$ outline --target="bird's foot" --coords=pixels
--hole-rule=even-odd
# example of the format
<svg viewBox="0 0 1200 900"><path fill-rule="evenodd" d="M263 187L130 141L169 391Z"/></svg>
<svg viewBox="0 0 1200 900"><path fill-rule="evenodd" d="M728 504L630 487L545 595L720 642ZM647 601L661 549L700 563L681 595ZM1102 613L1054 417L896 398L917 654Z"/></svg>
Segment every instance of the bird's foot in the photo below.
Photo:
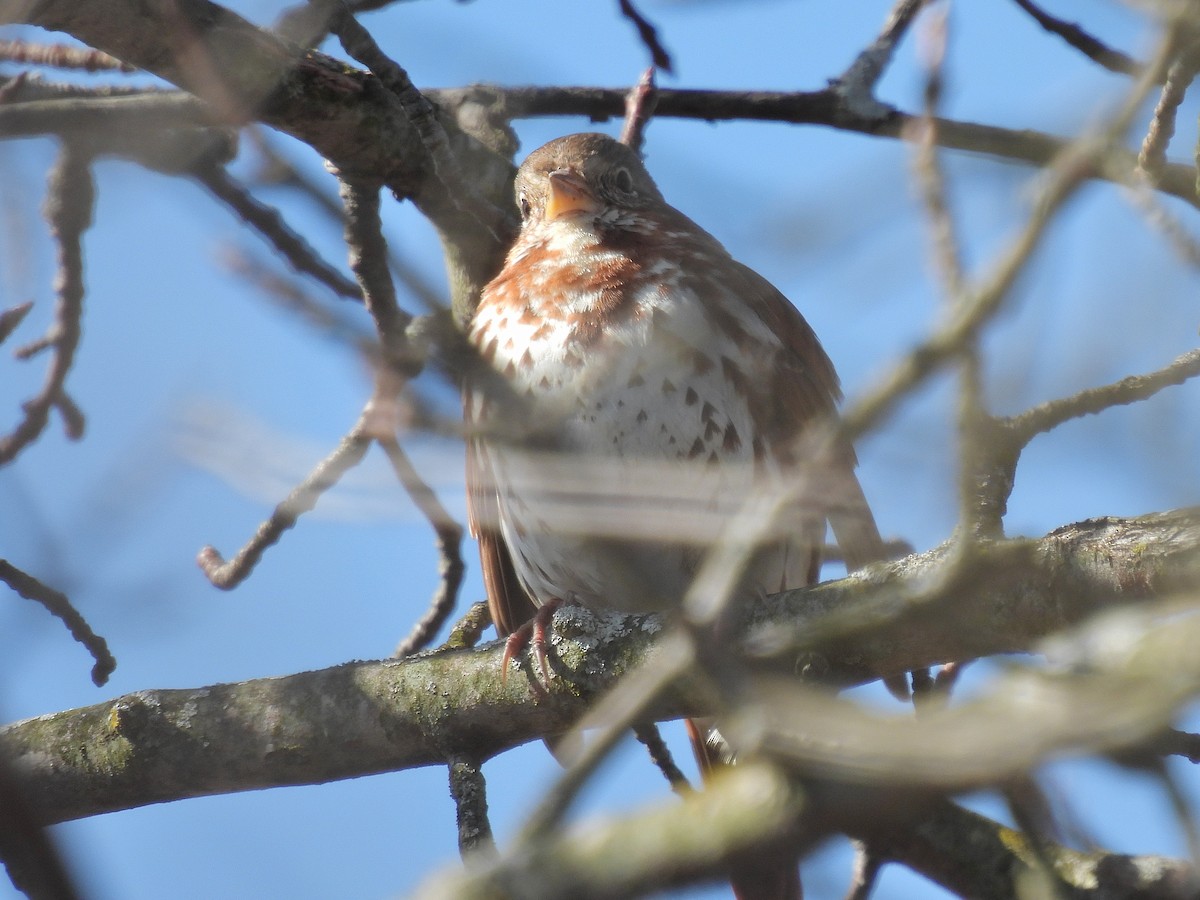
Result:
<svg viewBox="0 0 1200 900"><path fill-rule="evenodd" d="M502 660L502 682L506 680L509 662L528 646L532 650L537 666L532 683L539 694L545 696L548 692L550 684L550 673L546 648L547 640L555 610L563 603L562 599L552 599L540 606L534 617L508 636Z"/></svg>

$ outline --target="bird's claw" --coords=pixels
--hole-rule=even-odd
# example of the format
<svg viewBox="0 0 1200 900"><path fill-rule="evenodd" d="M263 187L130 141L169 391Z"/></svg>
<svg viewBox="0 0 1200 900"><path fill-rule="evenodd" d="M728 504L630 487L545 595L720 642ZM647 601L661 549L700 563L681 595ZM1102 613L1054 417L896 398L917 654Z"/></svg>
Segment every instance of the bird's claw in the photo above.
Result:
<svg viewBox="0 0 1200 900"><path fill-rule="evenodd" d="M509 635L506 640L502 661L502 683L506 682L509 662L527 648L531 648L537 667L532 683L536 692L542 696L547 696L550 685L550 669L546 647L554 613L561 604L562 600L551 600L539 607L534 617Z"/></svg>

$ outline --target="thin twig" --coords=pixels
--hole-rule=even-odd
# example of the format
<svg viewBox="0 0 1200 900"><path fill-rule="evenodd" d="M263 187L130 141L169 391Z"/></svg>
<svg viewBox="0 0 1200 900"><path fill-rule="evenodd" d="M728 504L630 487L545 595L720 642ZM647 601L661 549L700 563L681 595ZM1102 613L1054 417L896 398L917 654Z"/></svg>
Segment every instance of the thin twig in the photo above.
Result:
<svg viewBox="0 0 1200 900"><path fill-rule="evenodd" d="M99 687L105 684L117 665L104 638L96 634L66 596L4 560L0 558L0 580L21 596L40 604L52 614L62 620L72 637L86 648L95 661L91 674L92 682Z"/></svg>
<svg viewBox="0 0 1200 900"><path fill-rule="evenodd" d="M219 260L230 272L255 286L284 309L296 315L323 336L351 345L366 360L377 363L379 356L379 345L373 333L359 320L352 321L309 293L306 284L279 274L238 247L230 245L219 254ZM337 311L346 311L350 307L338 306Z"/></svg>
<svg viewBox="0 0 1200 900"><path fill-rule="evenodd" d="M1184 757L1193 763L1200 763L1200 735L1175 729L1169 729L1149 744L1148 749L1152 752L1163 755L1176 755Z"/></svg>
<svg viewBox="0 0 1200 900"><path fill-rule="evenodd" d="M344 228L345 214L343 204L306 173L300 170L280 153L258 128L251 128L245 132L263 157L264 163L257 176L258 183L265 185L279 185L295 189L313 201L324 214ZM390 243L387 252L387 259L393 275L415 298L426 310L435 311L447 308L446 299L420 272L400 258Z"/></svg>
<svg viewBox="0 0 1200 900"><path fill-rule="evenodd" d="M687 778L678 767L656 724L651 721L633 725L633 731L638 741L646 747L651 760L667 780L673 792L681 796L686 795L694 790Z"/></svg>
<svg viewBox="0 0 1200 900"><path fill-rule="evenodd" d="M17 350L18 358L28 358L46 349L53 351L41 392L23 404L24 417L7 436L0 437L0 465L10 462L27 446L39 437L46 426L52 409L57 409L63 417L67 438L77 440L83 436L83 417L77 406L69 399L65 385L81 336L82 305L84 293L82 247L82 235L91 224L94 201L94 186L91 173L91 156L71 141L63 141L57 161L51 170L45 212L58 251L58 268L55 280L56 303L53 323L44 337Z"/></svg>
<svg viewBox="0 0 1200 900"><path fill-rule="evenodd" d="M383 237L380 216L379 186L343 179L340 183L340 192L345 210L345 238L350 252L350 265L359 283L366 307L373 319L388 362L407 375L415 375L420 367L409 351L404 330L411 321L411 316L399 307L387 262L386 242Z"/></svg>
<svg viewBox="0 0 1200 900"><path fill-rule="evenodd" d="M0 345L4 342L20 325L34 305L31 300L0 312Z"/></svg>
<svg viewBox="0 0 1200 900"><path fill-rule="evenodd" d="M394 657L405 657L428 646L454 609L463 578L465 567L461 552L463 527L455 522L429 486L420 476L394 437L376 438L392 465L394 471L412 500L434 529L439 557L440 583L425 615L395 650Z"/></svg>
<svg viewBox="0 0 1200 900"><path fill-rule="evenodd" d="M78 900L81 896L47 828L43 827L39 812L27 794L31 792L10 761L0 759L0 809L4 810L3 826L0 830L0 853L7 875L16 890L32 900Z"/></svg>
<svg viewBox="0 0 1200 900"><path fill-rule="evenodd" d="M1103 170L1115 141L1125 134L1153 83L1153 76L1172 49L1173 42L1170 36L1161 41L1153 64L1144 71L1125 96L1122 105L1096 136L1085 136L1065 146L1049 170L1025 226L997 258L989 273L969 289L970 297L956 308L951 319L897 364L882 381L844 413L839 430L841 439L852 441L879 422L901 398L957 356L962 348L1000 310L1015 280L1027 264L1046 229L1067 200L1093 173ZM945 124L938 120L938 131L944 133Z"/></svg>
<svg viewBox="0 0 1200 900"><path fill-rule="evenodd" d="M629 729L644 721L647 708L670 684L693 665L695 658L692 642L684 635L677 631L665 636L658 646L654 665L634 670L623 679L618 688L602 699L575 727L576 733L599 726L592 739L543 795L514 840L514 850L530 847L546 836L561 820L584 785Z"/></svg>
<svg viewBox="0 0 1200 900"><path fill-rule="evenodd" d="M1028 13L1045 30L1060 37L1073 47L1098 64L1111 71L1129 75L1138 75L1143 71L1143 65L1123 52L1111 48L1075 24L1057 18L1043 11L1030 0L1014 0L1016 4Z"/></svg>
<svg viewBox="0 0 1200 900"><path fill-rule="evenodd" d="M482 853L487 858L496 856L496 849L489 820L485 780L478 761L456 754L448 762L450 794L455 802L459 850L464 862L469 863L478 862Z"/></svg>
<svg viewBox="0 0 1200 900"><path fill-rule="evenodd" d="M657 101L657 87L655 83L655 67L648 67L626 97L625 118L619 141L640 153L644 138L644 132L654 112Z"/></svg>
<svg viewBox="0 0 1200 900"><path fill-rule="evenodd" d="M1069 888L1058 871L1051 854L1050 842L1057 837L1057 828L1050 805L1039 785L1032 778L1024 777L1004 785L1002 793L1018 830L1022 833L1032 853L1033 859L1045 880L1046 893L1055 900L1067 900L1072 895Z"/></svg>
<svg viewBox="0 0 1200 900"><path fill-rule="evenodd" d="M338 482L343 475L361 461L373 440L364 433L361 418L334 451L317 465L305 480L281 503L276 507L269 519L261 524L253 537L227 562L212 545L204 547L197 556L197 562L213 585L223 590L232 590L249 576L268 548L278 542L284 533L295 525L302 514L311 510L322 495Z"/></svg>
<svg viewBox="0 0 1200 900"><path fill-rule="evenodd" d="M854 840L855 854L853 873L850 884L845 895L845 900L869 900L879 876L880 872L885 861L872 852L865 842Z"/></svg>
<svg viewBox="0 0 1200 900"><path fill-rule="evenodd" d="M0 40L0 60L65 69L80 69L88 72L113 71L128 73L137 72L137 68L104 52L89 48L72 47L60 44L39 44L18 40Z"/></svg>
<svg viewBox="0 0 1200 900"><path fill-rule="evenodd" d="M1022 445L1026 444L1035 436L1049 431L1066 421L1086 415L1099 413L1116 406L1127 405L1147 399L1167 387L1180 384L1200 374L1200 348L1185 353L1163 368L1147 374L1129 376L1111 384L1081 391L1073 396L1046 402L1006 420L1006 427Z"/></svg>
<svg viewBox="0 0 1200 900"><path fill-rule="evenodd" d="M619 7L622 15L633 23L641 40L651 55L653 66L669 73L672 73L672 62L669 54L659 39L657 30L634 6L631 0L619 0Z"/></svg>
<svg viewBox="0 0 1200 900"><path fill-rule="evenodd" d="M916 116L888 107L883 112L858 110L847 103L844 93L834 88L811 92L673 90L660 88L656 116L710 121L745 120L827 125L847 131L882 137L905 138ZM1070 148L1072 140L1029 129L1016 130L952 119L937 119L938 139L941 147L995 156L1039 166L1048 166ZM569 87L540 88L507 88L499 91L511 119L561 115L586 115L596 122L623 115L625 89ZM1199 208L1195 169L1192 165L1170 164L1158 173L1155 188ZM1087 173L1086 177L1123 183L1137 163L1133 153L1113 147L1107 160ZM455 96L457 91L429 91L430 97Z"/></svg>
<svg viewBox="0 0 1200 900"><path fill-rule="evenodd" d="M1177 110L1182 103L1200 65L1200 56L1193 52L1185 52L1169 68L1146 135L1139 151L1138 166L1152 177L1166 164L1166 153L1169 143L1175 132Z"/></svg>
<svg viewBox="0 0 1200 900"><path fill-rule="evenodd" d="M880 33L872 43L859 54L843 74L833 81L837 90L842 96L846 103L868 115L878 115L886 112L888 108L874 98L874 90L892 60L896 46L925 4L928 0L897 0Z"/></svg>
<svg viewBox="0 0 1200 900"><path fill-rule="evenodd" d="M438 120L436 107L415 87L406 71L382 51L369 33L344 7L332 20L331 29L349 55L370 70L397 101L404 115L420 136L432 164L434 175L445 188L449 198L459 209L469 214L499 242L508 214L480 196L463 176L449 143L448 136Z"/></svg>
<svg viewBox="0 0 1200 900"><path fill-rule="evenodd" d="M487 603L482 600L473 604L452 628L445 642L441 645L443 649L456 649L467 648L476 646L484 631L491 623L490 611Z"/></svg>
<svg viewBox="0 0 1200 900"><path fill-rule="evenodd" d="M90 140L103 146L106 141L128 136L130 132L208 126L216 123L211 107L194 97L178 92L137 92L123 93L51 95L16 101L10 96L6 102L0 104L0 137L16 137L39 134L87 134ZM6 83L10 86L25 87L14 80Z"/></svg>
<svg viewBox="0 0 1200 900"><path fill-rule="evenodd" d="M288 263L297 272L310 275L339 296L361 301L363 295L356 284L318 256L316 251L297 233L289 227L278 210L257 200L220 165L201 164L195 167L192 174L218 199L225 204L244 222L262 235Z"/></svg>
<svg viewBox="0 0 1200 900"><path fill-rule="evenodd" d="M909 136L915 147L913 169L930 226L936 271L942 282L945 295L954 304L962 298L965 282L957 231L949 206L944 175L937 153L937 113L943 90L943 69L947 42L948 12L944 6L931 19L923 34L924 62L926 74L923 115L916 120Z"/></svg>

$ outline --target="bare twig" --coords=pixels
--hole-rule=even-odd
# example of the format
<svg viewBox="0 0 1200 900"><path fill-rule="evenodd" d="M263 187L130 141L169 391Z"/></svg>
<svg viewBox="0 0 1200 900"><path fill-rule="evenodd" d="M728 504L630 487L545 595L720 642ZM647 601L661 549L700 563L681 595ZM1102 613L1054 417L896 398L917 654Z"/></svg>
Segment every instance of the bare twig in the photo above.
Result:
<svg viewBox="0 0 1200 900"><path fill-rule="evenodd" d="M342 440L335 451L319 463L310 474L273 512L270 518L261 524L253 537L227 562L212 545L202 548L197 557L197 562L212 584L223 590L231 590L247 578L268 548L278 542L284 532L293 527L301 515L314 507L321 496L340 480L343 475L361 461L373 440L362 432L365 414Z"/></svg>
<svg viewBox="0 0 1200 900"><path fill-rule="evenodd" d="M641 40L651 55L653 66L669 73L672 73L672 62L670 56L659 40L657 30L634 6L631 0L618 0L621 14L633 23Z"/></svg>
<svg viewBox="0 0 1200 900"><path fill-rule="evenodd" d="M34 305L31 300L0 312L0 345L19 327Z"/></svg>
<svg viewBox="0 0 1200 900"><path fill-rule="evenodd" d="M1050 15L1042 10L1030 0L1014 0L1016 4L1028 13L1045 30L1060 37L1070 45L1084 54L1098 64L1111 71L1123 74L1136 75L1142 71L1144 65L1122 52L1111 48L1084 30L1076 24L1067 22Z"/></svg>
<svg viewBox="0 0 1200 900"><path fill-rule="evenodd" d="M421 511L434 529L439 556L439 572L441 580L426 614L395 650L394 657L404 657L427 647L455 607L465 569L461 553L463 527L453 520L430 487L419 475L394 437L379 437L378 441L391 463L396 474L415 504Z"/></svg>
<svg viewBox="0 0 1200 900"><path fill-rule="evenodd" d="M490 612L487 602L480 601L472 604L468 610L452 628L442 648L447 649L456 649L476 646L484 630L491 624Z"/></svg>
<svg viewBox="0 0 1200 900"><path fill-rule="evenodd" d="M997 258L989 273L968 289L963 303L957 305L951 320L940 328L893 368L890 373L843 415L840 431L844 439L853 440L875 425L894 405L896 401L959 355L960 351L1000 309L1019 273L1024 269L1051 220L1088 177L1103 168L1112 154L1112 143L1127 131L1130 123L1153 84L1152 76L1172 50L1171 36L1161 41L1153 64L1144 71L1126 95L1120 108L1096 135L1085 136L1064 147L1049 170L1025 226ZM938 120L939 133L946 125Z"/></svg>
<svg viewBox="0 0 1200 900"><path fill-rule="evenodd" d="M39 437L46 426L52 409L57 409L63 417L67 437L75 441L82 437L84 423L79 409L68 397L65 385L81 335L82 304L84 293L82 249L82 235L91 224L94 199L94 187L91 174L91 156L69 140L62 144L58 159L50 172L46 214L58 251L58 269L55 280L56 302L54 321L46 336L16 351L19 358L27 358L48 348L53 351L43 387L37 395L23 404L24 417L11 433L0 438L0 465L10 462L27 446Z"/></svg>
<svg viewBox="0 0 1200 900"><path fill-rule="evenodd" d="M1138 157L1138 166L1152 177L1166 164L1166 150L1175 130L1177 109L1184 100L1188 88L1194 79L1200 66L1200 55L1195 52L1184 52L1169 68L1147 133L1143 141Z"/></svg>
<svg viewBox="0 0 1200 900"><path fill-rule="evenodd" d="M136 72L137 68L101 51L58 44L37 44L19 40L0 40L0 60L65 69L79 69L89 72L103 71Z"/></svg>
<svg viewBox="0 0 1200 900"><path fill-rule="evenodd" d="M927 338L911 353L896 364L886 377L847 410L842 419L842 430L848 439L856 438L880 421L893 407L897 400L958 356L965 343L972 340L1001 307L1010 287L1029 259L1049 223L1068 198L1073 195L1091 168L1096 148L1090 145L1074 147L1057 165L1050 180L1045 184L1026 225L999 257L988 275L971 290L968 301L957 308L949 321Z"/></svg>
<svg viewBox="0 0 1200 900"><path fill-rule="evenodd" d="M1160 736L1149 744L1147 749L1157 754L1183 756L1193 763L1200 763L1200 734L1196 734L1173 729L1168 729Z"/></svg>
<svg viewBox="0 0 1200 900"><path fill-rule="evenodd" d="M644 138L644 132L653 114L657 101L657 88L655 82L655 69L649 66L626 96L625 119L619 141L640 153Z"/></svg>
<svg viewBox="0 0 1200 900"><path fill-rule="evenodd" d="M948 12L943 6L931 20L923 35L924 60L926 73L923 116L915 120L908 136L915 146L913 169L930 225L934 255L935 269L941 279L945 293L952 303L957 303L963 294L965 280L956 228L948 204L944 174L937 155L937 112L943 89L943 68L947 40Z"/></svg>
<svg viewBox="0 0 1200 900"><path fill-rule="evenodd" d="M687 778L678 767L656 724L649 722L633 725L633 731L638 741L645 746L652 762L658 767L676 794L685 795L693 790Z"/></svg>
<svg viewBox="0 0 1200 900"><path fill-rule="evenodd" d="M881 32L871 44L859 54L845 72L834 81L835 88L847 104L866 115L875 116L886 114L890 109L874 98L874 90L892 59L897 44L928 0L897 0Z"/></svg>
<svg viewBox="0 0 1200 900"><path fill-rule="evenodd" d="M1031 776L1020 776L1003 785L1002 793L1015 824L1024 837L1031 852L1031 861L1035 863L1046 881L1048 896L1057 900L1066 900L1072 894L1056 870L1052 856L1055 842L1061 842L1060 831L1049 800L1039 784Z"/></svg>
<svg viewBox="0 0 1200 900"><path fill-rule="evenodd" d="M279 185L292 188L302 193L315 203L326 216L345 227L345 213L343 204L313 179L295 166L280 153L258 128L250 128L246 133L262 155L264 163L258 174L258 181L262 184ZM422 306L431 311L444 309L447 304L444 296L419 272L411 265L402 260L389 243L387 257L393 275L413 296Z"/></svg>
<svg viewBox="0 0 1200 900"><path fill-rule="evenodd" d="M340 181L340 191L345 209L345 235L350 254L350 266L358 280L367 309L374 321L387 361L405 375L415 375L420 367L409 351L404 330L411 320L411 316L399 307L387 262L387 252L380 219L379 187L347 179Z"/></svg>
<svg viewBox="0 0 1200 900"><path fill-rule="evenodd" d="M719 91L660 89L656 115L707 121L747 120L829 125L843 130L879 136L904 138L915 116L888 107L883 115L870 111L859 111L847 104L842 93L832 88L813 92ZM1016 130L950 119L936 120L939 145L946 148L987 154L1040 166L1048 165L1069 149L1071 140L1028 129ZM560 88L509 88L502 91L508 113L513 119L554 115L585 115L597 121L623 114L625 91L621 89L564 87ZM1159 171L1155 188L1198 207L1195 169L1189 165L1171 164ZM1085 177L1123 182L1137 164L1133 154L1113 148L1106 164L1089 171ZM430 91L436 99L440 92Z"/></svg>
<svg viewBox="0 0 1200 900"><path fill-rule="evenodd" d="M460 855L466 863L478 862L480 854L494 858L496 849L488 816L485 779L478 761L456 754L448 762L450 793L455 803Z"/></svg>
<svg viewBox="0 0 1200 900"><path fill-rule="evenodd" d="M507 214L480 196L463 176L444 129L438 120L436 107L414 85L405 70L381 50L367 30L360 25L348 11L344 10L332 19L332 29L349 55L368 68L397 100L404 115L418 133L432 163L434 174L455 206L472 216L499 242L505 226Z"/></svg>
<svg viewBox="0 0 1200 900"><path fill-rule="evenodd" d="M362 295L357 285L322 259L310 245L285 222L278 210L258 201L219 164L202 164L195 167L192 174L216 197L225 204L248 225L260 233L297 272L310 275L341 297L362 300Z"/></svg>
<svg viewBox="0 0 1200 900"><path fill-rule="evenodd" d="M0 859L14 887L32 900L76 900L81 897L55 845L53 838L43 826L37 811L27 795L27 787L6 759L0 761L0 809L4 809L4 818L0 828Z"/></svg>
<svg viewBox="0 0 1200 900"><path fill-rule="evenodd" d="M277 273L236 246L226 246L220 256L220 262L234 274L245 279L286 310L297 315L321 334L351 344L364 359L374 362L379 358L379 345L373 334L360 321L350 321L309 293L305 284ZM350 308L338 306L340 312Z"/></svg>
<svg viewBox="0 0 1200 900"><path fill-rule="evenodd" d="M851 881L844 900L869 900L873 891L883 865L885 861L873 853L865 842L855 840L855 858Z"/></svg>
<svg viewBox="0 0 1200 900"><path fill-rule="evenodd" d="M622 680L619 687L597 703L574 728L578 733L601 724L592 740L578 753L567 768L543 795L516 838L517 847L528 848L546 837L561 820L584 785L629 729L646 720L645 713L650 706L673 681L690 668L695 658L692 643L679 631L668 634L659 644L654 665L642 667L631 672Z"/></svg>
<svg viewBox="0 0 1200 900"><path fill-rule="evenodd" d="M57 86L39 85L52 90L36 92L34 97L16 102L10 94L8 102L0 103L0 136L11 137L38 134L86 133L92 139L138 130L209 126L215 122L212 109L202 101L181 92L139 91L126 93L90 92L82 94L74 89L57 92ZM20 93L25 93L24 85L12 80L6 86L21 88Z"/></svg>
<svg viewBox="0 0 1200 900"><path fill-rule="evenodd" d="M93 683L98 686L105 684L116 666L116 661L109 650L105 639L95 633L66 596L4 560L0 558L0 579L19 595L40 604L64 623L72 637L86 648L95 661L91 675Z"/></svg>
<svg viewBox="0 0 1200 900"><path fill-rule="evenodd" d="M1006 420L1007 427L1022 446L1039 434L1044 433L1071 419L1098 413L1116 406L1131 404L1148 398L1167 387L1180 384L1200 374L1200 349L1187 352L1163 368L1148 374L1129 376L1111 384L1082 391L1070 397L1049 401Z"/></svg>

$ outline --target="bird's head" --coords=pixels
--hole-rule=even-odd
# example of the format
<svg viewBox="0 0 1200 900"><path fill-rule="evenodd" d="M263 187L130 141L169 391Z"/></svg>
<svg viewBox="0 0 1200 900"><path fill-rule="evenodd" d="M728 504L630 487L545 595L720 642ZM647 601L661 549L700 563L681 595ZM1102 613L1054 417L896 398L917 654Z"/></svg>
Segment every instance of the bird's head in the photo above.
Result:
<svg viewBox="0 0 1200 900"><path fill-rule="evenodd" d="M515 183L516 198L524 226L573 221L582 222L599 220L615 224L623 217L662 202L662 196L634 150L603 134L582 133L559 138L532 152L518 170Z"/></svg>

